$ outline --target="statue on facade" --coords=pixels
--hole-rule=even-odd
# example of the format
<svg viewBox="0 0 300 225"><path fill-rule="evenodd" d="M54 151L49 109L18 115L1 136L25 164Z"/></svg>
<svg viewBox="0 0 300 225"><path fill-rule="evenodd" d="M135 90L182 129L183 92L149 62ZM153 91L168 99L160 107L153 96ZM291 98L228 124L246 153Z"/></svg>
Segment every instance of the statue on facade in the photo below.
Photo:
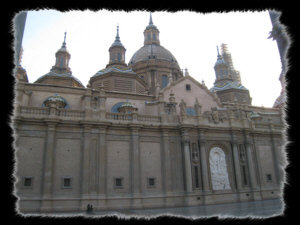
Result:
<svg viewBox="0 0 300 225"><path fill-rule="evenodd" d="M202 107L199 103L197 98L196 97L196 101L194 106L196 114L196 115L200 115L201 113L201 109Z"/></svg>
<svg viewBox="0 0 300 225"><path fill-rule="evenodd" d="M179 103L180 111L181 114L185 114L186 112L186 104L182 98L180 105Z"/></svg>
<svg viewBox="0 0 300 225"><path fill-rule="evenodd" d="M194 163L197 163L199 160L199 158L196 144L194 143L193 142L192 149L192 158Z"/></svg>

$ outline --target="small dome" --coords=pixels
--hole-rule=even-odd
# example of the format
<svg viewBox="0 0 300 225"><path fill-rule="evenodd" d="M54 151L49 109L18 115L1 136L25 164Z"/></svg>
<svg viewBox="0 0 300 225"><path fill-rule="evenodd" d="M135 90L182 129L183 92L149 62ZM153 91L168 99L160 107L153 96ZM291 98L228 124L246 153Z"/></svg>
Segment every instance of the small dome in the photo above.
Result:
<svg viewBox="0 0 300 225"><path fill-rule="evenodd" d="M51 102L57 102L59 107L62 108L66 108L64 107L68 106L68 104L66 100L60 96L58 95L54 95L49 97L43 102L43 106L44 105L47 107L49 107Z"/></svg>
<svg viewBox="0 0 300 225"><path fill-rule="evenodd" d="M151 45L146 45L142 47L136 52L134 54L130 60L129 63L129 65L133 64L140 61L146 61L149 59L156 59L165 60L171 62L177 62L176 58L173 56L171 52L162 46L153 44L149 44Z"/></svg>
<svg viewBox="0 0 300 225"><path fill-rule="evenodd" d="M92 76L94 77L105 74L112 72L115 72L127 74L136 74L131 68L123 66L113 66L111 67L105 68L99 71L94 75Z"/></svg>
<svg viewBox="0 0 300 225"><path fill-rule="evenodd" d="M219 58L215 64L215 66L220 65L226 65L225 61L221 58L220 59Z"/></svg>
<svg viewBox="0 0 300 225"><path fill-rule="evenodd" d="M237 82L233 82L228 80L224 80L224 81L219 82L213 86L210 90L212 92L216 92L225 90L229 89L233 89L248 90L247 88L246 88L241 84Z"/></svg>

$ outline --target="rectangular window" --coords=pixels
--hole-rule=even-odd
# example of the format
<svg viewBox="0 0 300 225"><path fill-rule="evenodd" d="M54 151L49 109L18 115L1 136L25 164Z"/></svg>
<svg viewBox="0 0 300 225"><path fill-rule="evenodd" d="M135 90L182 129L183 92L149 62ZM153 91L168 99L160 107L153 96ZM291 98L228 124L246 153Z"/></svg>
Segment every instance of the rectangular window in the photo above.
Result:
<svg viewBox="0 0 300 225"><path fill-rule="evenodd" d="M195 180L195 187L198 188L199 188L199 181L198 174L198 170L197 166L194 166Z"/></svg>
<svg viewBox="0 0 300 225"><path fill-rule="evenodd" d="M33 177L23 177L22 180L22 188L33 188Z"/></svg>
<svg viewBox="0 0 300 225"><path fill-rule="evenodd" d="M267 182L272 182L272 174L268 174L266 175L267 177Z"/></svg>
<svg viewBox="0 0 300 225"><path fill-rule="evenodd" d="M155 34L153 34L153 35L153 39L155 42L156 38Z"/></svg>
<svg viewBox="0 0 300 225"><path fill-rule="evenodd" d="M118 62L121 62L121 53L117 53L117 56Z"/></svg>
<svg viewBox="0 0 300 225"><path fill-rule="evenodd" d="M115 53L112 53L112 59L111 59L113 63L115 60Z"/></svg>
<svg viewBox="0 0 300 225"><path fill-rule="evenodd" d="M162 88L163 88L167 87L168 81L167 75L162 75Z"/></svg>
<svg viewBox="0 0 300 225"><path fill-rule="evenodd" d="M123 188L123 178L114 178L114 188Z"/></svg>
<svg viewBox="0 0 300 225"><path fill-rule="evenodd" d="M191 85L190 84L186 84L186 91L191 91Z"/></svg>
<svg viewBox="0 0 300 225"><path fill-rule="evenodd" d="M62 177L62 188L72 188L72 177Z"/></svg>
<svg viewBox="0 0 300 225"><path fill-rule="evenodd" d="M155 180L155 178L151 177L147 179L148 181L147 185L148 187L149 188L156 187Z"/></svg>
<svg viewBox="0 0 300 225"><path fill-rule="evenodd" d="M244 181L244 185L248 185L247 180L246 171L246 167L244 164L242 167L243 172L243 176L244 180L243 178Z"/></svg>

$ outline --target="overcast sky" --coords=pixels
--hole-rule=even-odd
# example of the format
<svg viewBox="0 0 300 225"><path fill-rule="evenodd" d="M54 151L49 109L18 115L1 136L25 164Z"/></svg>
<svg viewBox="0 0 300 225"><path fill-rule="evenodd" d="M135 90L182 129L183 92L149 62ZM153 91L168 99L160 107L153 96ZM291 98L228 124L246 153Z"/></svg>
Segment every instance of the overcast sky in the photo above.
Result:
<svg viewBox="0 0 300 225"><path fill-rule="evenodd" d="M281 86L278 79L281 71L280 57L276 42L268 39L272 26L268 12L239 12L203 14L196 12L183 11L175 13L157 12L152 13L153 22L160 31L160 43L174 55L182 69L187 68L190 75L200 82L204 80L208 88L212 87L215 80L214 65L217 59L217 47L224 43L228 45L228 49L232 56L234 67L240 72L243 85L250 90L250 94L252 98L252 105L271 107L281 91ZM88 11L72 11L63 13L53 10L28 11L23 39L23 47L24 51L21 65L26 69L29 81L34 82L41 76L49 72L55 61L55 54L62 45L65 31L67 32L66 45L71 55L69 66L72 70L72 74L76 77L86 86L90 78L98 71L106 67L109 57L108 49L115 40L117 24L119 27L120 40L126 49L126 63L128 63L133 54L143 46L143 33L149 22L149 12L143 11L122 12L118 11L111 12L103 10L98 12Z"/></svg>

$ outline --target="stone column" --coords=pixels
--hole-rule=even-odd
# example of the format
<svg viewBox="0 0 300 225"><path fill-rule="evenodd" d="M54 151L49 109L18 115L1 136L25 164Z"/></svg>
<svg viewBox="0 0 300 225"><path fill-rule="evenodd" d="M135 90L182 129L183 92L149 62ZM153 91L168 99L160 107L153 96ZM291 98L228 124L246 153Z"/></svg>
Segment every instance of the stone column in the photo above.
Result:
<svg viewBox="0 0 300 225"><path fill-rule="evenodd" d="M271 135L271 140L272 152L273 162L275 174L276 182L277 185L280 186L280 184L283 179L283 172L281 168L281 163L279 162L279 158L280 158L278 154L278 146L276 142L276 139L274 137L274 133L273 135L274 129L274 125L272 119L269 119L269 124L271 132L270 137Z"/></svg>
<svg viewBox="0 0 300 225"><path fill-rule="evenodd" d="M88 199L89 199L90 189L90 158L91 138L91 126L89 125L83 125L83 135L82 154L82 175L81 182L82 180L81 187L81 211L85 211L86 209L87 204L89 204Z"/></svg>
<svg viewBox="0 0 300 225"><path fill-rule="evenodd" d="M89 189L89 181L90 183L89 176L90 167L89 169L90 160L90 156L91 140L91 127L88 125L84 125L83 142L83 150L82 148L83 154L83 167L82 188L82 195L88 195L90 190Z"/></svg>
<svg viewBox="0 0 300 225"><path fill-rule="evenodd" d="M103 83L102 82L100 89L99 99L100 107L100 120L102 121L106 119L106 111L105 107L106 97L105 91Z"/></svg>
<svg viewBox="0 0 300 225"><path fill-rule="evenodd" d="M106 131L107 133L107 128L105 127L100 127L99 141L98 156L98 200L97 209L100 210L105 210L107 206L106 205L106 201L105 197L107 188L107 136Z"/></svg>
<svg viewBox="0 0 300 225"><path fill-rule="evenodd" d="M139 143L139 128L137 127L132 127L131 130L131 164L130 162L131 168L131 193L133 198L132 201L132 207L141 207L140 190L140 162Z"/></svg>
<svg viewBox="0 0 300 225"><path fill-rule="evenodd" d="M236 137L235 133L234 136L232 143L233 155L234 162L234 166L236 182L236 186L238 190L241 190L242 188L241 173L240 169L240 165L238 149Z"/></svg>
<svg viewBox="0 0 300 225"><path fill-rule="evenodd" d="M207 159L205 145L204 132L202 131L200 131L200 142L199 140L200 146L200 157L201 175L202 179L203 191L206 192L210 191L209 185L208 172Z"/></svg>
<svg viewBox="0 0 300 225"><path fill-rule="evenodd" d="M41 212L48 212L52 211L52 198L54 179L54 172L53 168L54 162L54 154L55 140L55 136L56 122L47 122L48 127L47 131L46 142L46 147L44 153L44 162L45 168L44 166L43 189L42 193L43 195L43 199L41 208Z"/></svg>
<svg viewBox="0 0 300 225"><path fill-rule="evenodd" d="M246 145L246 152L247 156L248 168L250 179L250 184L252 189L256 189L256 179L254 163L252 157L253 159L252 152L252 145L249 140L249 138L250 137L246 136L245 147Z"/></svg>
<svg viewBox="0 0 300 225"><path fill-rule="evenodd" d="M100 127L100 136L99 157L99 192L98 190L99 195L105 195L106 193L106 166L107 168L106 161L107 144L106 135L106 127Z"/></svg>
<svg viewBox="0 0 300 225"><path fill-rule="evenodd" d="M184 150L183 148L184 162L185 178L185 182L186 192L192 192L192 181L191 164L190 154L189 141L189 135L188 130L183 130L182 133L182 139Z"/></svg>
<svg viewBox="0 0 300 225"><path fill-rule="evenodd" d="M169 136L168 131L164 130L162 131L163 141L163 150L162 148L163 156L163 175L164 189L164 193L167 195L172 191L171 188L172 179L171 174L172 176L171 166L170 153Z"/></svg>

